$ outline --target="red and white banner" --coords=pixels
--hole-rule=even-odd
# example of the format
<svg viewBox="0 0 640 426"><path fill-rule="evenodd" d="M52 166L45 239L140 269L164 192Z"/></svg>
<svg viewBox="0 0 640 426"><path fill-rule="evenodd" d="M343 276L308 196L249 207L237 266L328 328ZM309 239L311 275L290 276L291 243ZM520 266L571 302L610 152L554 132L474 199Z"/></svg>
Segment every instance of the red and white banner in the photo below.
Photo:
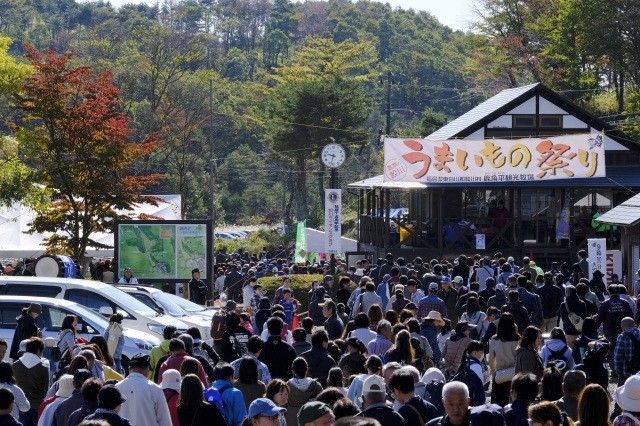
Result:
<svg viewBox="0 0 640 426"><path fill-rule="evenodd" d="M447 182L462 183L466 182L525 181L577 178L605 177L605 154L602 134L579 134L553 137L541 139L531 138L515 140L490 139L486 140L448 140L434 141L423 139L410 139L386 138L384 144L384 181L419 182Z"/></svg>

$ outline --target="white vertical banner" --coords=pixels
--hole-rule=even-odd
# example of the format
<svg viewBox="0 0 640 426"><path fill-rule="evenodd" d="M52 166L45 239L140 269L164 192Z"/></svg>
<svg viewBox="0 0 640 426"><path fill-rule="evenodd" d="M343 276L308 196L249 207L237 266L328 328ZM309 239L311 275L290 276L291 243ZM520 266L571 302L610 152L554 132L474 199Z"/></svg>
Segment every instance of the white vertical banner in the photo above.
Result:
<svg viewBox="0 0 640 426"><path fill-rule="evenodd" d="M341 202L341 189L325 189L325 253L341 253L341 217L342 213Z"/></svg>
<svg viewBox="0 0 640 426"><path fill-rule="evenodd" d="M589 280L593 279L593 271L598 270L605 274L606 272L606 239L602 238L597 238L593 239L588 239L588 252L589 274Z"/></svg>
<svg viewBox="0 0 640 426"><path fill-rule="evenodd" d="M605 282L607 285L612 283L612 275L617 273L619 281L622 281L622 252L619 250L606 250L606 261Z"/></svg>

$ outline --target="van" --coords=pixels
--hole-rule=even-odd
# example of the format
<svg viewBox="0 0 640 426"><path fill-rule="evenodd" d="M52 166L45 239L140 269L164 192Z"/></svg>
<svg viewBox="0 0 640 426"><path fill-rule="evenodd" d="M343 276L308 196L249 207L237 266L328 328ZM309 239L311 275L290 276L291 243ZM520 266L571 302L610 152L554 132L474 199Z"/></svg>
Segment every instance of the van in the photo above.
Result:
<svg viewBox="0 0 640 426"><path fill-rule="evenodd" d="M124 318L122 322L124 327L144 332L151 332L156 335L162 337L165 326L173 325L181 332L186 332L187 325L175 318L160 314L119 289L109 284L97 281L67 278L0 276L0 296L25 296L48 297L69 300L87 308L107 318L114 312L120 312Z"/></svg>
<svg viewBox="0 0 640 426"><path fill-rule="evenodd" d="M93 337L99 335L103 336L109 323L104 317L74 302L61 299L27 296L0 296L0 337L6 341L9 348L11 347L13 338L17 324L17 319L20 315L23 308L32 303L39 303L42 307L42 313L36 318L36 324L42 331L42 339L51 337L57 339L63 319L68 315L73 315L77 317L77 336L89 340ZM126 370L129 361L136 353L148 353L152 347L160 344L160 339L153 334L125 328L124 333L125 338L123 350L123 364Z"/></svg>
<svg viewBox="0 0 640 426"><path fill-rule="evenodd" d="M211 315L205 316L191 314L175 303L170 294L153 287L138 285L117 285L116 287L158 312L164 314L177 318L189 327L196 327L200 332L202 340L210 344L212 340L209 335L210 331L210 327Z"/></svg>

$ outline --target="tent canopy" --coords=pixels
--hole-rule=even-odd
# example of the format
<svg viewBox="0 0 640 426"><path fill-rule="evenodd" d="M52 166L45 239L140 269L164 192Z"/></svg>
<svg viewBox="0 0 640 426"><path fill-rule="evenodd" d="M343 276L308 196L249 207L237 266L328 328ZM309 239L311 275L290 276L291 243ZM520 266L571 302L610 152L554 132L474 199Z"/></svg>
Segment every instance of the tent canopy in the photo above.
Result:
<svg viewBox="0 0 640 426"><path fill-rule="evenodd" d="M30 234L26 233L29 228L29 224L33 221L36 215L34 210L15 202L11 207L0 209L0 258L24 258L37 257L43 254L45 249L42 243L47 236L39 233ZM128 215L135 219L143 215L152 215L167 220L180 220L181 200L181 195L159 195L164 200L156 206L146 203L136 205L129 211L118 211L118 213ZM100 249L92 247L88 247L86 252L88 257L113 257L114 249ZM106 245L113 246L115 241L112 233L97 233L92 235L92 239Z"/></svg>
<svg viewBox="0 0 640 426"><path fill-rule="evenodd" d="M306 232L306 236L307 252L312 252L323 253L325 250L325 232L310 228L305 228ZM356 240L343 237L341 237L341 249L342 253L353 251L357 251L358 248Z"/></svg>

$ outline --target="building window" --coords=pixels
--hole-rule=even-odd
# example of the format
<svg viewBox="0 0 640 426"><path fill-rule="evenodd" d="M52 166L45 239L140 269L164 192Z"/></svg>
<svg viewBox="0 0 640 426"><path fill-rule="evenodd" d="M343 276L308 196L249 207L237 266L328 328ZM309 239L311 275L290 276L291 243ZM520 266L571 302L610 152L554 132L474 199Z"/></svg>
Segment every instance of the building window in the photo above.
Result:
<svg viewBox="0 0 640 426"><path fill-rule="evenodd" d="M535 115L514 115L512 116L513 120L513 128L535 128Z"/></svg>
<svg viewBox="0 0 640 426"><path fill-rule="evenodd" d="M562 115L539 115L539 127L544 128L562 128L563 122Z"/></svg>

